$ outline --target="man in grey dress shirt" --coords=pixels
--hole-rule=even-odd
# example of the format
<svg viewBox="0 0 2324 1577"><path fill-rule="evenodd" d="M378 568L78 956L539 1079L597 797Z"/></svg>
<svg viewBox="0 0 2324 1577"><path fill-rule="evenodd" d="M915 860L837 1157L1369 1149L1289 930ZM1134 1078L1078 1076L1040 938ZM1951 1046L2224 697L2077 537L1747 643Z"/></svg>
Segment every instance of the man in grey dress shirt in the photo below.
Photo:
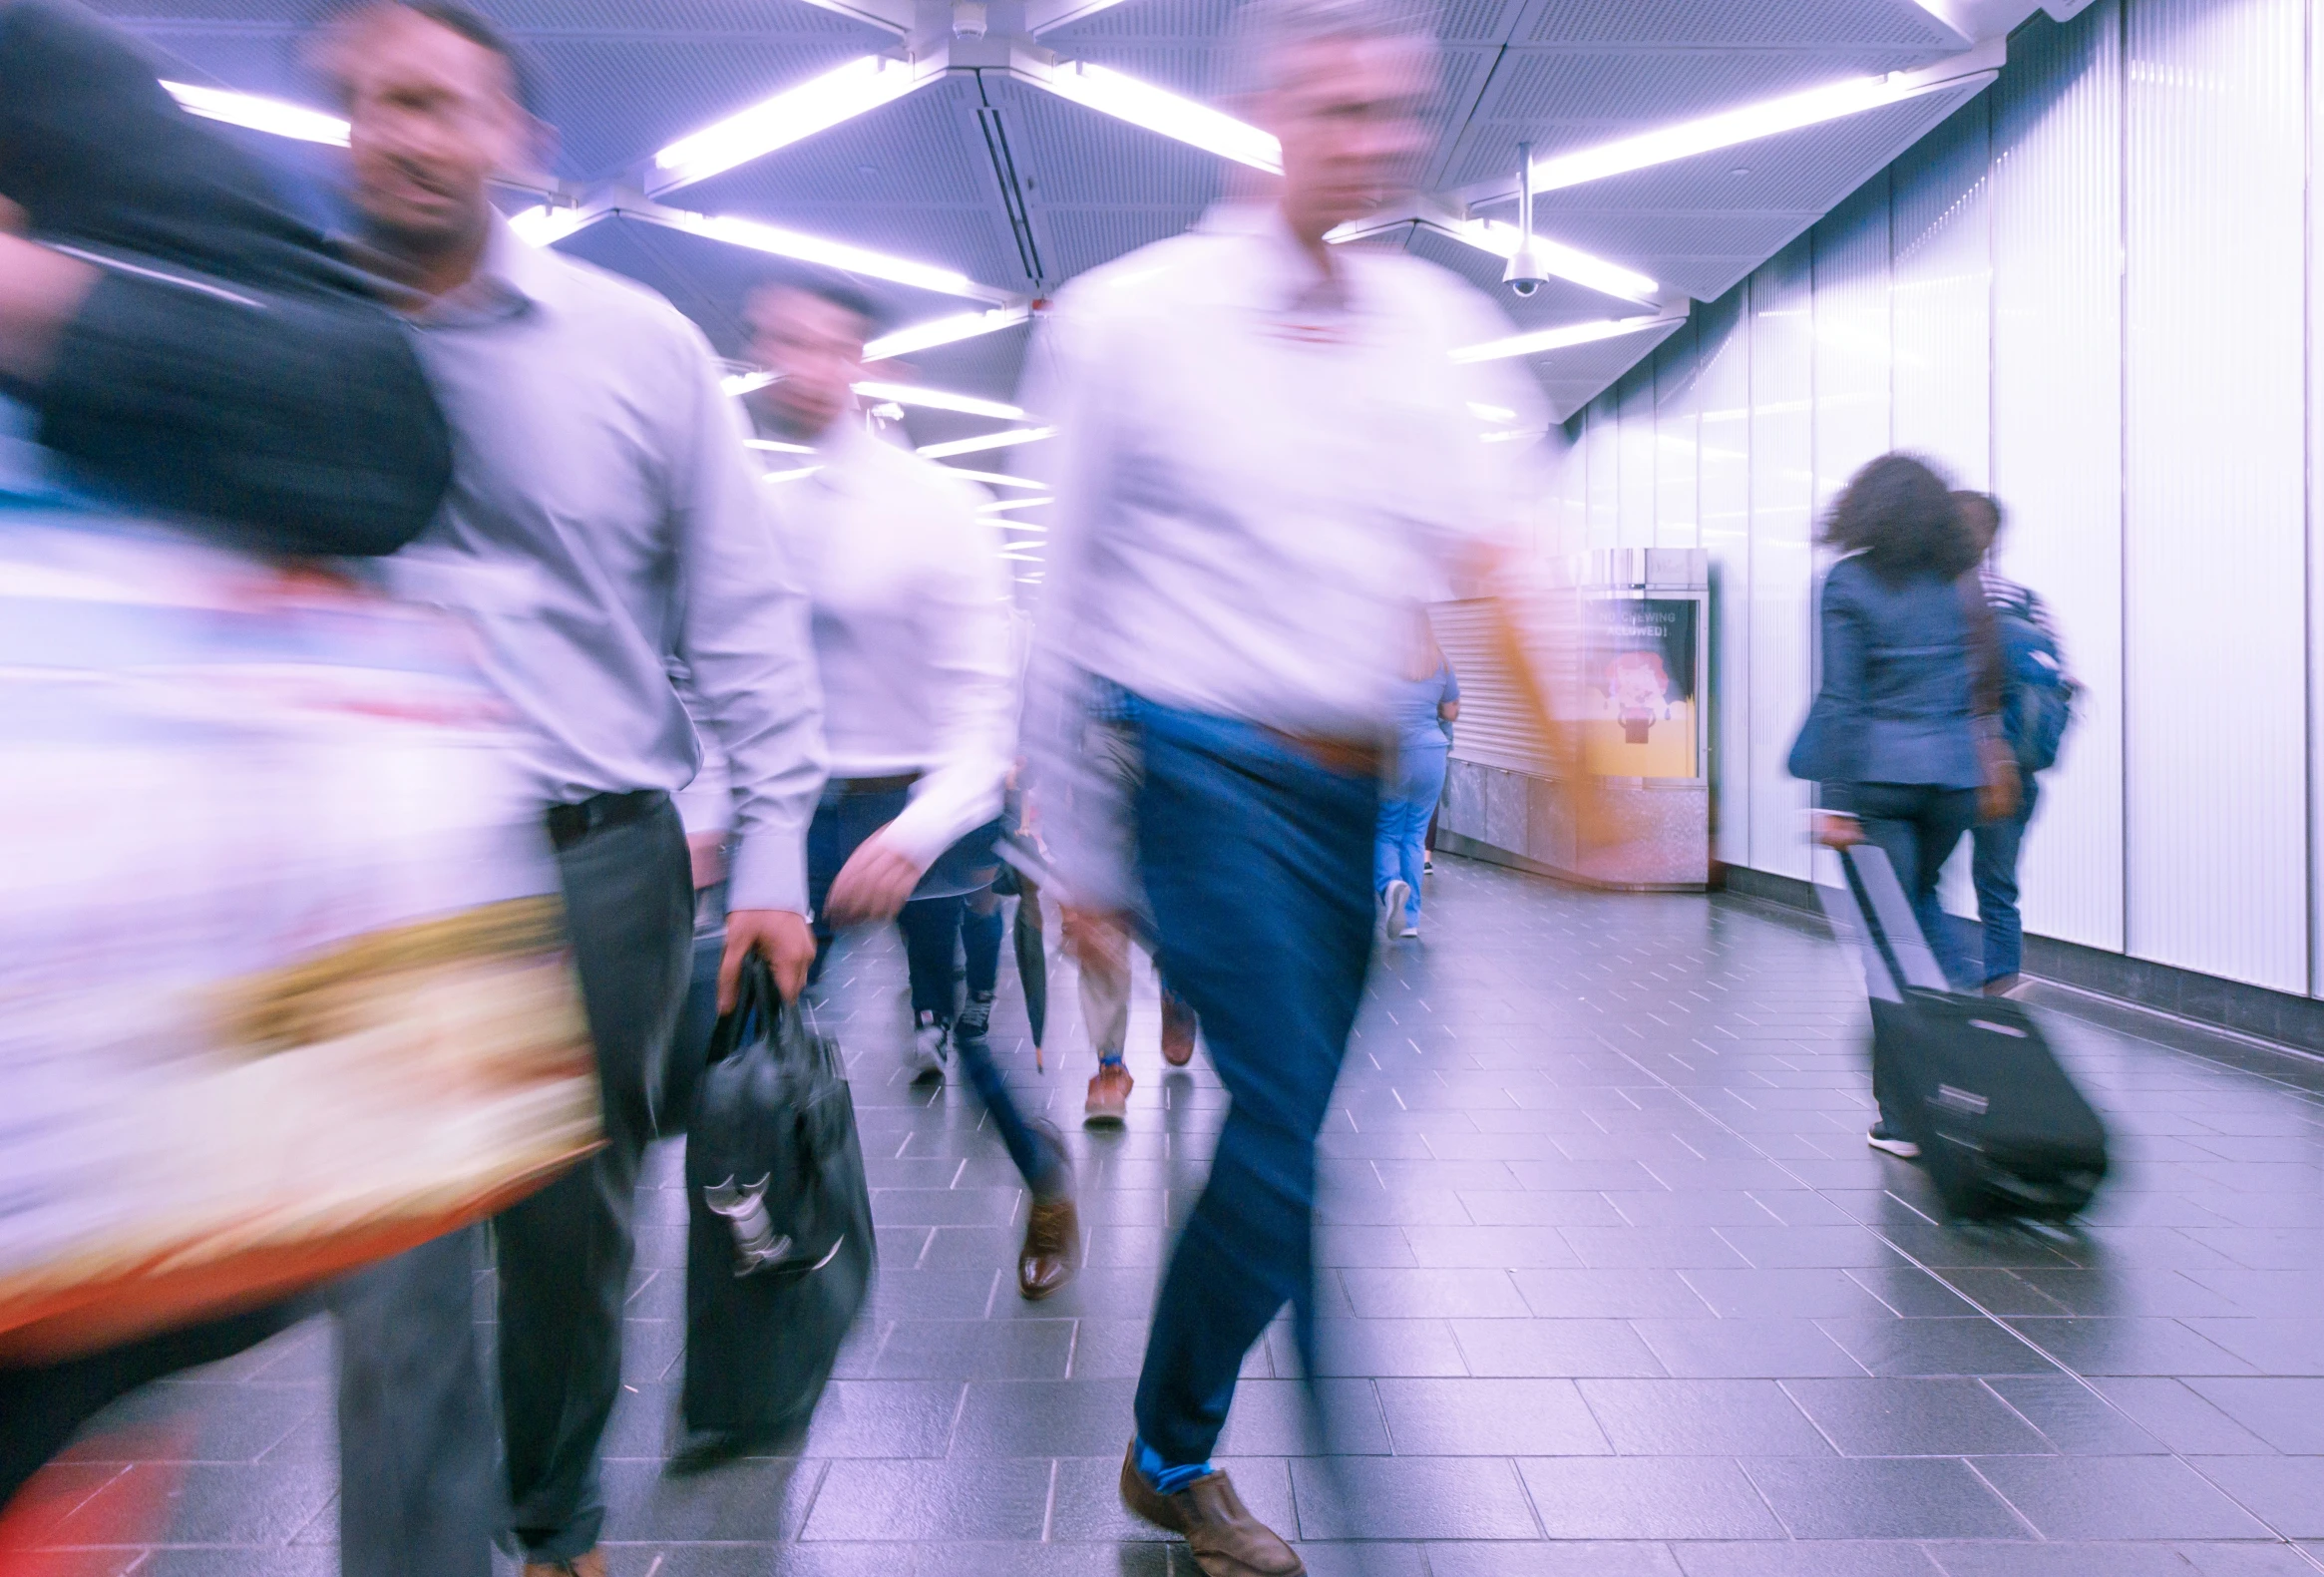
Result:
<svg viewBox="0 0 2324 1577"><path fill-rule="evenodd" d="M606 1149L496 1222L509 1516L530 1573L602 1573L598 1442L619 1389L620 1318L632 1256L631 1195L688 970L693 899L686 839L668 797L695 776L700 750L669 671L680 664L732 777L736 811L722 995L749 950L766 952L787 994L798 991L811 959L802 838L825 768L804 601L785 574L737 410L699 333L655 294L519 240L488 202L488 178L532 162L517 62L489 25L449 5L378 0L341 25L328 58L349 115L355 204L383 267L415 292L409 311L455 438L454 482L438 521L387 568L396 591L461 609L481 632L487 668L534 727L542 799L560 858L586 1009L603 1074ZM486 1574L492 1459L469 1316L469 1247L455 1237L380 1270L342 1300L342 1569L436 1577Z"/></svg>

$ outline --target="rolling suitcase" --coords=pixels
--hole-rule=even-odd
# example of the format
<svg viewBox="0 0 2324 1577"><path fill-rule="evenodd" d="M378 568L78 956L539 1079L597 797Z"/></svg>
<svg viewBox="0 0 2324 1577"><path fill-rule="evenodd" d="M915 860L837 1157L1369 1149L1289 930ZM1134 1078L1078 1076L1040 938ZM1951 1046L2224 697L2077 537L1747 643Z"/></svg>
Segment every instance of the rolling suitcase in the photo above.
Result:
<svg viewBox="0 0 2324 1577"><path fill-rule="evenodd" d="M2109 1169L2105 1125L2052 1052L2039 1026L2021 1005L2006 999L1950 991L1883 851L1866 842L1843 852L1846 899L1826 888L1826 905L1843 936L1854 935L1863 953L1873 1026L1876 1097L1921 1151L1921 1160L1951 1216L1968 1219L2016 1218L2055 1221L2071 1218L2085 1206Z"/></svg>

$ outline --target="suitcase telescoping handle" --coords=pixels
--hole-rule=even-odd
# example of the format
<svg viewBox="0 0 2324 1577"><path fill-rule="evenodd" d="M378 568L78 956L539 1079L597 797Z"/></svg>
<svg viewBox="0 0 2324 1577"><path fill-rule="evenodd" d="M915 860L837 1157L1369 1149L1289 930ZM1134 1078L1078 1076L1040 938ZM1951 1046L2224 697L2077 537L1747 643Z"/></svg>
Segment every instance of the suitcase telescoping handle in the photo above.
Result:
<svg viewBox="0 0 2324 1577"><path fill-rule="evenodd" d="M1868 841L1855 844L1839 853L1849 888L1864 921L1870 947L1866 951L1888 977L1900 998L1906 986L1944 992L1950 984L1926 941L1905 894L1884 851Z"/></svg>

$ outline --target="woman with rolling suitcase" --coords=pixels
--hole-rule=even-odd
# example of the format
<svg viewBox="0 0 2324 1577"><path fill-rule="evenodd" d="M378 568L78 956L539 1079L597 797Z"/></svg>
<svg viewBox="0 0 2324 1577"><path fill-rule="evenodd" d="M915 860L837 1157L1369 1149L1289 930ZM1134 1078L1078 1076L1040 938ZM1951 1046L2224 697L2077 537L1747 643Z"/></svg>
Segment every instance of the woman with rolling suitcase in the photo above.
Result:
<svg viewBox="0 0 2324 1577"><path fill-rule="evenodd" d="M1821 677L1811 710L1790 753L1788 771L1819 786L1813 836L1835 850L1868 840L1883 849L1947 975L1960 984L1982 979L1978 966L1947 926L1937 899L1938 872L1961 839L1978 822L2008 817L2016 809L2017 773L2000 729L2000 671L1990 614L1972 574L1979 555L1944 478L1917 457L1893 453L1873 460L1854 476L1825 519L1821 541L1843 555L1825 578L1819 596ZM1908 1158L1919 1153L1897 1118L1875 1044L1874 1084L1882 1115L1866 1137L1873 1147Z"/></svg>

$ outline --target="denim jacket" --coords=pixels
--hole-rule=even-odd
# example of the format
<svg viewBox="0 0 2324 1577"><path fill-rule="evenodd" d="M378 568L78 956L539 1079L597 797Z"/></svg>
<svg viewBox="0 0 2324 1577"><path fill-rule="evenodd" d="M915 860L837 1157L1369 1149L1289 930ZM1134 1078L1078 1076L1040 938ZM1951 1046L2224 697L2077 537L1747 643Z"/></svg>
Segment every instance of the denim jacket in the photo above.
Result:
<svg viewBox="0 0 2324 1577"><path fill-rule="evenodd" d="M1996 727L1998 682L1990 632L1972 621L1984 604L1974 586L1923 576L1897 586L1883 579L1859 555L1839 561L1826 578L1820 592L1821 672L1819 689L1787 761L1790 775L1819 782L1825 809L1851 812L1856 783L1874 782L1970 789L1985 783L1981 739Z"/></svg>

